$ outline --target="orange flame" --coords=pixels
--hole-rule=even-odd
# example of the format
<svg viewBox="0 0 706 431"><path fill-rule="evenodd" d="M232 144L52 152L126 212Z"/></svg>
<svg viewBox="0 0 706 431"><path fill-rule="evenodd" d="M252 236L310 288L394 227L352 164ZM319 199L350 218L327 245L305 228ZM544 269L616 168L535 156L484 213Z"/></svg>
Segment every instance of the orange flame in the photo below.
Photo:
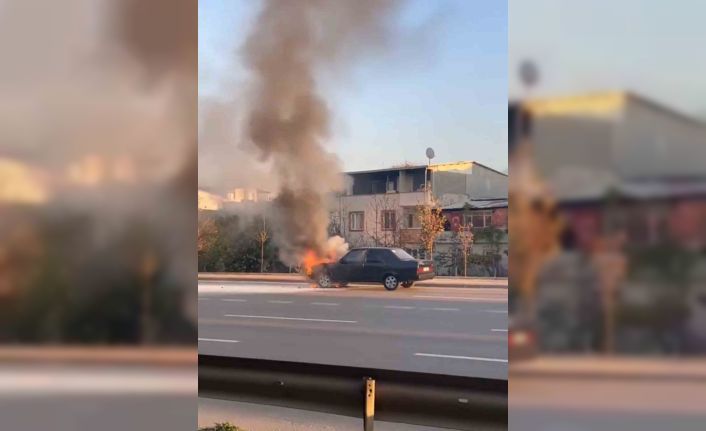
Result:
<svg viewBox="0 0 706 431"><path fill-rule="evenodd" d="M315 251L311 250L307 250L302 259L302 267L306 275L310 277L313 275L313 271L315 267L321 264L330 262L332 259L328 257L323 257L318 255Z"/></svg>

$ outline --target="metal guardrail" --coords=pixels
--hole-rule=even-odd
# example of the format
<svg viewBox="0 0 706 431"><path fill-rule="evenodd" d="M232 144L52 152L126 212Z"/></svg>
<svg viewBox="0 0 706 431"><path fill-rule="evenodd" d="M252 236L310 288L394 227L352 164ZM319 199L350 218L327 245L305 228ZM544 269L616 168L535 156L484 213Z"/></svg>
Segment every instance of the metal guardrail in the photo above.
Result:
<svg viewBox="0 0 706 431"><path fill-rule="evenodd" d="M361 418L361 430L372 431L375 419L386 421L464 430L507 430L507 380L432 374L413 372L254 359L199 355L199 396L310 410Z"/></svg>

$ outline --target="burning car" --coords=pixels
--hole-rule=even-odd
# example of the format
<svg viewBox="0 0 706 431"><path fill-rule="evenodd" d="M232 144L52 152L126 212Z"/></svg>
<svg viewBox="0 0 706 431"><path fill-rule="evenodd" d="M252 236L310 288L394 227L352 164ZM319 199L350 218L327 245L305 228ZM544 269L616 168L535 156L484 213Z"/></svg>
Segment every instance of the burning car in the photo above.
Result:
<svg viewBox="0 0 706 431"><path fill-rule="evenodd" d="M336 285L345 285L350 282L373 283L382 283L386 290L393 291L401 285L406 288L411 287L415 281L431 279L435 276L435 270L432 262L418 260L400 248L390 248L373 247L369 248L356 248L351 250L339 260L317 262L308 270L308 275L317 282L320 287L327 288Z"/></svg>

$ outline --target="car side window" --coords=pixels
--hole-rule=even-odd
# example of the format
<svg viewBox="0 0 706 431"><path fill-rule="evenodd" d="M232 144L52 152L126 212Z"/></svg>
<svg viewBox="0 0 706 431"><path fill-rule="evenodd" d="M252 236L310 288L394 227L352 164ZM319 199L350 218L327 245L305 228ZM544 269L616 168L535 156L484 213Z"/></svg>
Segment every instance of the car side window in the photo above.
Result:
<svg viewBox="0 0 706 431"><path fill-rule="evenodd" d="M365 255L365 250L352 250L341 259L342 264L343 263L349 264L356 263L362 263Z"/></svg>
<svg viewBox="0 0 706 431"><path fill-rule="evenodd" d="M382 250L372 249L367 252L366 262L371 263L387 263L390 261L389 250Z"/></svg>

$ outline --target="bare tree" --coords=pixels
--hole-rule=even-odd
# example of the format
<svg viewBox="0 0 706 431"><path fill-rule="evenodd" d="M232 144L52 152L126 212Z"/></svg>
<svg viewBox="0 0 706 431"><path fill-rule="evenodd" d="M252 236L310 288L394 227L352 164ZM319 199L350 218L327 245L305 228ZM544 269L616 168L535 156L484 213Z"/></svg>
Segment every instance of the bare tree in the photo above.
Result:
<svg viewBox="0 0 706 431"><path fill-rule="evenodd" d="M431 197L429 204L418 207L417 213L417 217L420 223L420 241L428 253L430 257L433 257L434 244L437 238L444 230L446 218L442 213L441 209L437 200Z"/></svg>
<svg viewBox="0 0 706 431"><path fill-rule="evenodd" d="M345 216L348 216L347 206L343 204L341 197L337 196L338 201L337 208L329 213L329 221L328 232L329 236L333 236L337 235L342 237L348 241Z"/></svg>
<svg viewBox="0 0 706 431"><path fill-rule="evenodd" d="M260 272L263 273L265 265L264 264L264 253L265 245L269 237L269 233L267 229L266 220L264 216L262 218L262 224L261 228L258 232L258 240L260 244Z"/></svg>
<svg viewBox="0 0 706 431"><path fill-rule="evenodd" d="M392 247L399 247L401 243L401 210L396 201L387 195L375 195L368 204L368 211L372 216L372 221L369 223L365 222L365 232L375 246Z"/></svg>
<svg viewBox="0 0 706 431"><path fill-rule="evenodd" d="M465 278L467 275L468 255L469 256L473 244L474 236L472 230L472 225L464 223L459 226L459 227L456 233L459 243L460 250L463 257L463 272Z"/></svg>

